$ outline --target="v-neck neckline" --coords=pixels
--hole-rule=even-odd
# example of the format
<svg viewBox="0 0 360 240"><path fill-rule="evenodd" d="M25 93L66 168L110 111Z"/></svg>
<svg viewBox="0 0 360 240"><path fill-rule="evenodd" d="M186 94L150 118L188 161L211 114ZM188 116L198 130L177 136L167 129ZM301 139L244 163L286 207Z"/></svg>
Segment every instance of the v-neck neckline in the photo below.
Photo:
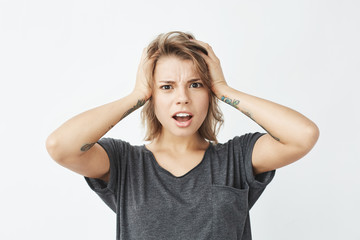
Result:
<svg viewBox="0 0 360 240"><path fill-rule="evenodd" d="M211 147L212 145L211 141L206 149L200 162L195 166L184 174L180 176L176 176L168 170L161 166L156 159L156 158L153 152L146 147L145 144L143 145L142 146L144 150L150 154L152 161L156 167L157 168L161 171L173 178L176 179L182 179L188 176L189 175L201 166L204 162L206 158L207 153Z"/></svg>

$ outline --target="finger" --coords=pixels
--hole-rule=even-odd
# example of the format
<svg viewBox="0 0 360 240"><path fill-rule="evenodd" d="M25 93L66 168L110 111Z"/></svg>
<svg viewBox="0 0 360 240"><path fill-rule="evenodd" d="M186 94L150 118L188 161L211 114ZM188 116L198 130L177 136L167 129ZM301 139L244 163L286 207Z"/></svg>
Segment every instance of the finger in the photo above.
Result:
<svg viewBox="0 0 360 240"><path fill-rule="evenodd" d="M208 58L209 56L212 60L216 61L219 61L218 57L215 54L212 48L209 44L202 41L193 39L192 41L196 42L197 43L201 46L205 48L206 49L208 53Z"/></svg>
<svg viewBox="0 0 360 240"><path fill-rule="evenodd" d="M207 43L199 40L193 39L190 40L196 42L202 46L207 49L210 49L212 47Z"/></svg>

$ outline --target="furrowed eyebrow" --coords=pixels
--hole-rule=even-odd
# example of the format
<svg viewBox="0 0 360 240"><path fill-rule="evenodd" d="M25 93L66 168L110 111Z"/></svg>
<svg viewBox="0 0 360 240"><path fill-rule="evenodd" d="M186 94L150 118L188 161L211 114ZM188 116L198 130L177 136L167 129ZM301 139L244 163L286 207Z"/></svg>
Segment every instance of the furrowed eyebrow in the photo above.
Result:
<svg viewBox="0 0 360 240"><path fill-rule="evenodd" d="M188 83L197 82L197 81L201 81L201 79L199 78L197 79L192 79L188 81Z"/></svg>
<svg viewBox="0 0 360 240"><path fill-rule="evenodd" d="M169 83L167 84L171 83L172 83L172 84L176 82L174 81L169 81L163 80L165 81L158 81L161 83Z"/></svg>
<svg viewBox="0 0 360 240"><path fill-rule="evenodd" d="M175 81L165 80L161 81L158 82L162 83L166 83L170 84L171 82L171 84L176 83ZM186 81L189 83L200 81L202 80L199 78L195 79L193 79Z"/></svg>

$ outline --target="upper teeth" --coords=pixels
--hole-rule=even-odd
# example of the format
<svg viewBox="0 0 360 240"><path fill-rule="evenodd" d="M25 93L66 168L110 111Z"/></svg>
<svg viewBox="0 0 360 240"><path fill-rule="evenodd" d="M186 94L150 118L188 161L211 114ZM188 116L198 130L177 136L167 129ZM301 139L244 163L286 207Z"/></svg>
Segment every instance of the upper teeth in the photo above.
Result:
<svg viewBox="0 0 360 240"><path fill-rule="evenodd" d="M178 117L186 117L190 116L190 114L184 113L179 113L175 115Z"/></svg>

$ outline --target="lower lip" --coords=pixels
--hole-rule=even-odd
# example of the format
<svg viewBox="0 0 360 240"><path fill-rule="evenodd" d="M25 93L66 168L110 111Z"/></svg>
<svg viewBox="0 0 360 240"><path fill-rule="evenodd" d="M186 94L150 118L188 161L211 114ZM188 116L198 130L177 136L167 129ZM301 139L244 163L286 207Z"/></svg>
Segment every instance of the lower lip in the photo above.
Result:
<svg viewBox="0 0 360 240"><path fill-rule="evenodd" d="M178 127L183 128L187 127L191 124L192 120L192 118L189 119L189 120L181 122L176 120L176 119L173 118L173 119Z"/></svg>

